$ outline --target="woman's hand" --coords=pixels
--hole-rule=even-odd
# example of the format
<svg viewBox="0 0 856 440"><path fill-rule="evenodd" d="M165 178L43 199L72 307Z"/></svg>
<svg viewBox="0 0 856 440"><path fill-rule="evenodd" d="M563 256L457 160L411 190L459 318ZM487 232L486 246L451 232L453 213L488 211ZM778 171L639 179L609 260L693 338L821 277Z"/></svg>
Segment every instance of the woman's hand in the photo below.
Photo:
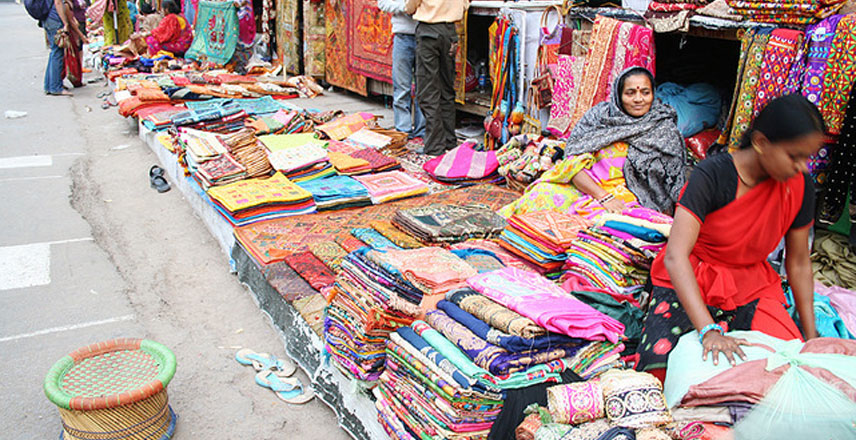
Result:
<svg viewBox="0 0 856 440"><path fill-rule="evenodd" d="M603 207L608 211L612 213L616 213L619 214L628 208L623 201L617 198L613 198L603 203Z"/></svg>
<svg viewBox="0 0 856 440"><path fill-rule="evenodd" d="M715 331L710 331L705 334L702 344L703 346L703 360L706 361L709 353L713 356L713 364L718 366L718 362L720 353L724 354L732 366L736 365L735 354L745 361L747 357L740 347L740 345L749 345L749 342L744 339L730 337L721 334Z"/></svg>

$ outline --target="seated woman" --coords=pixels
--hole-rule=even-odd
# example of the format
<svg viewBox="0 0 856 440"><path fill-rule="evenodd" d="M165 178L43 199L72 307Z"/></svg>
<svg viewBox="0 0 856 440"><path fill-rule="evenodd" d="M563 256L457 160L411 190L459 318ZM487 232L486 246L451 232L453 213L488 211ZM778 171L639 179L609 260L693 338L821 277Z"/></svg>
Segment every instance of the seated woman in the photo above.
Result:
<svg viewBox="0 0 856 440"><path fill-rule="evenodd" d="M149 0L141 0L139 6L140 15L137 20L136 27L137 32L145 33L149 33L157 27L165 16L159 11L153 3L157 0L147 1Z"/></svg>
<svg viewBox="0 0 856 440"><path fill-rule="evenodd" d="M640 206L671 214L679 192L686 179L686 149L676 124L677 116L675 110L655 99L653 75L646 68L634 67L624 71L614 82L610 100L599 103L586 112L574 128L565 146L565 159L557 164L529 186L523 196L500 210L500 214L507 216L545 210L553 210L587 215L605 209L614 212L620 212L630 206Z"/></svg>
<svg viewBox="0 0 856 440"><path fill-rule="evenodd" d="M817 337L813 307L813 277L809 257L809 230L813 220L815 198L814 187L807 173L807 159L818 151L823 141L824 123L817 109L801 95L787 95L770 102L760 113L734 153L721 153L702 161L693 172L680 198L667 246L653 262L651 272L653 288L639 348L638 370L648 371L663 379L668 355L682 334L698 330L706 359L710 352L716 365L721 354L734 365L736 356L744 357L740 345L746 342L723 335L729 330L756 330L784 340L801 338L800 331L787 312L781 279L766 260L784 237L786 250L785 267L806 338Z"/></svg>
<svg viewBox="0 0 856 440"><path fill-rule="evenodd" d="M193 35L191 27L181 14L181 10L176 0L164 0L162 6L167 15L161 21L156 28L151 31L151 35L146 37L146 42L148 46L148 54L152 56L163 50L173 53L176 56L182 56L190 47L193 40Z"/></svg>

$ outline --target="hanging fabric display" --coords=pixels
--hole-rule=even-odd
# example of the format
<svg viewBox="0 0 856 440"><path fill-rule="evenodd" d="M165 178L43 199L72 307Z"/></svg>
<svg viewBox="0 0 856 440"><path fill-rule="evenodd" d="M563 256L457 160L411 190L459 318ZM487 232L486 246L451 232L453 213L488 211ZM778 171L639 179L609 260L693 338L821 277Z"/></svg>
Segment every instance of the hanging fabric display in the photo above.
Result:
<svg viewBox="0 0 856 440"><path fill-rule="evenodd" d="M485 145L490 149L495 149L504 144L510 137L520 133L525 111L523 107L522 95L518 89L519 67L518 59L521 41L519 31L510 18L502 16L497 18L490 28L492 39L491 47L496 49L492 51L491 68L491 82L493 86L491 104L491 113L485 118Z"/></svg>
<svg viewBox="0 0 856 440"><path fill-rule="evenodd" d="M231 2L216 2L200 0L198 12L199 25L195 29L193 42L186 54L187 58L202 62L210 62L218 64L225 64L231 59L238 41L238 20L236 6Z"/></svg>
<svg viewBox="0 0 856 440"><path fill-rule="evenodd" d="M764 59L764 52L771 35L770 29L756 29L751 34L747 32L745 37L749 40L747 50L741 60L743 64L742 75L739 79L739 91L735 101L731 132L728 143L729 150L736 149L742 136L749 127L754 107L754 102L758 85L758 79Z"/></svg>
<svg viewBox="0 0 856 440"><path fill-rule="evenodd" d="M856 78L856 14L849 14L840 20L830 49L829 60L824 76L823 88L820 101L818 106L824 118L829 134L839 135L852 84Z"/></svg>
<svg viewBox="0 0 856 440"><path fill-rule="evenodd" d="M758 82L758 88L753 107L753 119L766 104L776 97L780 96L785 92L784 87L796 57L798 48L802 42L803 32L795 30L781 28L773 31L769 41L764 51L764 56Z"/></svg>

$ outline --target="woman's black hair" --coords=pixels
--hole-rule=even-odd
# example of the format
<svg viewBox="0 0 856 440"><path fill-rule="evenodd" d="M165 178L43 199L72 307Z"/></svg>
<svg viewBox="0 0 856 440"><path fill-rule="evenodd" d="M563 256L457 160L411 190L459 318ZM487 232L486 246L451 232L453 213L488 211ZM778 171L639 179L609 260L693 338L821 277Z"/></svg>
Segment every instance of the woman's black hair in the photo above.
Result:
<svg viewBox="0 0 856 440"><path fill-rule="evenodd" d="M176 0L164 0L162 4L163 8L167 14L181 14L181 8Z"/></svg>
<svg viewBox="0 0 856 440"><path fill-rule="evenodd" d="M765 106L754 120L750 129L745 132L739 145L740 150L752 147L752 135L756 132L760 132L772 143L789 140L813 133L823 133L827 130L822 117L816 106L803 96L799 94L788 94L774 99Z"/></svg>
<svg viewBox="0 0 856 440"><path fill-rule="evenodd" d="M153 14L155 11L151 0L140 0L139 3L139 9L141 14L146 15Z"/></svg>

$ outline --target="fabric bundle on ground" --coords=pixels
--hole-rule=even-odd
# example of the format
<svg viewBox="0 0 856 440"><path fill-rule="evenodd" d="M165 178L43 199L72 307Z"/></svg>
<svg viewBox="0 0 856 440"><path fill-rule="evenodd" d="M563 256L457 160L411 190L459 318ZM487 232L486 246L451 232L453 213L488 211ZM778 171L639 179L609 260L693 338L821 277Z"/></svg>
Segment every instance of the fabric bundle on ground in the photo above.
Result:
<svg viewBox="0 0 856 440"><path fill-rule="evenodd" d="M213 187L208 190L208 194L215 208L235 227L269 219L315 212L315 207L311 194L290 181L279 172L267 179L248 179L220 186Z"/></svg>
<svg viewBox="0 0 856 440"><path fill-rule="evenodd" d="M462 241L471 238L486 238L498 235L506 225L505 219L495 213L484 205L449 205L436 203L421 207L400 210L396 212L392 221L396 226L412 235L424 243L452 243Z"/></svg>
<svg viewBox="0 0 856 440"><path fill-rule="evenodd" d="M372 203L379 204L391 201L416 196L423 195L428 192L428 188L426 184L401 171L391 171L383 173L357 176L353 177L366 187L371 197Z"/></svg>
<svg viewBox="0 0 856 440"><path fill-rule="evenodd" d="M499 238L499 244L513 253L527 260L542 269L542 273L552 274L551 278L558 278L558 271L564 263L567 257L565 251L571 244L580 230L587 228L591 225L590 221L580 216L553 211L538 212L514 215L508 219L508 225L503 231Z"/></svg>
<svg viewBox="0 0 856 440"><path fill-rule="evenodd" d="M500 177L497 171L499 166L495 151L475 151L473 142L466 142L442 155L430 160L423 165L423 169L434 179L440 182L460 185L467 184L474 184L497 181Z"/></svg>
<svg viewBox="0 0 856 440"><path fill-rule="evenodd" d="M343 176L334 176L326 178L313 180L305 182L300 182L299 186L311 193L318 211L327 210L342 209L350 207L371 205L369 194L365 187L351 177Z"/></svg>

